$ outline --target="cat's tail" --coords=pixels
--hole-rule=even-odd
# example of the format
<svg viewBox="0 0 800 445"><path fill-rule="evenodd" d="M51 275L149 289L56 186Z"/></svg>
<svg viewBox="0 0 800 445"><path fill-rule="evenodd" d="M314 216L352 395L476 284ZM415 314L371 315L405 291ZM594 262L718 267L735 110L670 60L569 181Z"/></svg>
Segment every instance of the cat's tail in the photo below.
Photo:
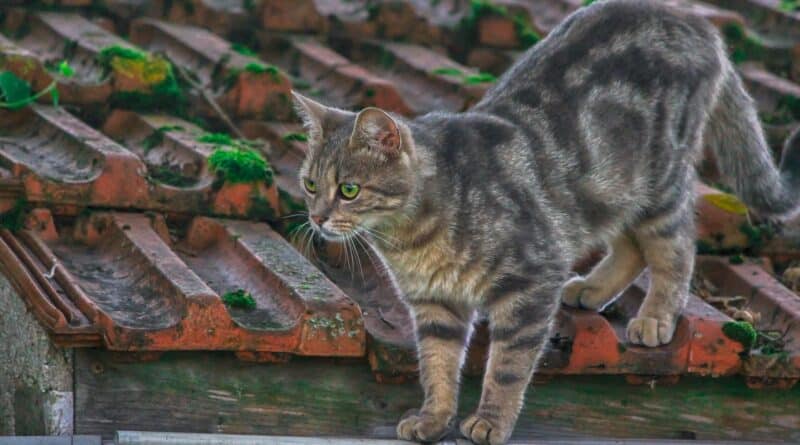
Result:
<svg viewBox="0 0 800 445"><path fill-rule="evenodd" d="M724 176L728 177L736 193L750 208L761 216L772 219L789 219L800 213L800 128L786 140L779 167L775 165L766 141L753 100L745 90L741 79L730 64L726 64L726 74L717 103L710 117L706 131L706 142L710 144L714 152L718 166Z"/></svg>

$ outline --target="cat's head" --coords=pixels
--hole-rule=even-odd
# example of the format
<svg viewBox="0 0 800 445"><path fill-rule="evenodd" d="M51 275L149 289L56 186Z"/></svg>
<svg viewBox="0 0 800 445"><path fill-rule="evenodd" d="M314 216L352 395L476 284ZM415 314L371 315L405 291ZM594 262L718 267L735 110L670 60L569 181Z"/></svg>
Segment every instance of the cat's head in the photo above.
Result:
<svg viewBox="0 0 800 445"><path fill-rule="evenodd" d="M308 153L299 172L300 186L304 191L311 227L329 240L341 239L359 233L366 232L400 214L409 201L413 188L415 176L413 170L414 146L409 128L398 119L377 108L368 108L356 113L329 107L293 92L297 111L303 119L308 135Z"/></svg>

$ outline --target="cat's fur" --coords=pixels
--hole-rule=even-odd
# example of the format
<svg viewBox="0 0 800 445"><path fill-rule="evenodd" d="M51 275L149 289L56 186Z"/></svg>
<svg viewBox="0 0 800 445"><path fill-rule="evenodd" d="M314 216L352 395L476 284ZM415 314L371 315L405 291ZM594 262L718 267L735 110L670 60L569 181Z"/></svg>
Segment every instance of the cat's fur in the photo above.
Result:
<svg viewBox="0 0 800 445"><path fill-rule="evenodd" d="M706 143L713 148L722 171L732 176L734 189L753 210L765 216L785 216L797 209L800 193L800 136L787 144L780 172L770 157L753 104L727 57L723 42L710 24L648 1L621 0L596 3L576 12L518 61L471 111L460 113L432 113L410 120L371 108L356 114L323 106L299 95L296 102L310 132L309 152L300 176L315 181L317 192L306 196L314 227L328 238L368 237L385 260L414 315L425 400L420 412L402 419L397 428L399 438L430 441L441 437L456 414L459 375L476 310L488 318L492 342L479 407L459 425L463 434L476 443L503 444L510 436L562 294L564 304L597 309L607 304L649 265L652 284L636 318L630 321L627 332L630 343L657 346L669 342L689 291L694 255L693 195L694 167ZM567 279L571 263L590 249L605 243L611 252L587 277ZM359 183L362 191L354 201L343 200L337 189L342 182Z"/></svg>

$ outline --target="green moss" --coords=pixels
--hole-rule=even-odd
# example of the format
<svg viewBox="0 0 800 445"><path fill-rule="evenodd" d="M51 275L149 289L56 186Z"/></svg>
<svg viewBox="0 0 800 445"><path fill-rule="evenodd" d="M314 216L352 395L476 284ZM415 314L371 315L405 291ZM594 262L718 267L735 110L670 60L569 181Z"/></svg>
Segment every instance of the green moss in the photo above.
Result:
<svg viewBox="0 0 800 445"><path fill-rule="evenodd" d="M765 46L762 40L758 36L747 30L739 24L735 23L729 23L723 29L723 33L729 49L731 60L736 64L749 60L764 60Z"/></svg>
<svg viewBox="0 0 800 445"><path fill-rule="evenodd" d="M222 301L228 306L238 308L247 309L251 310L256 308L256 302L250 293L242 289L237 289L237 290L225 293L222 297Z"/></svg>
<svg viewBox="0 0 800 445"><path fill-rule="evenodd" d="M235 146L235 139L229 135L225 133L205 133L197 139L198 142L214 144L218 145L231 146Z"/></svg>
<svg viewBox="0 0 800 445"><path fill-rule="evenodd" d="M371 98L375 96L376 93L374 89L372 88L367 88L365 91L365 95L367 98Z"/></svg>
<svg viewBox="0 0 800 445"><path fill-rule="evenodd" d="M259 62L250 62L242 68L234 68L229 70L224 79L224 84L226 89L230 89L236 82L239 76L243 72L247 72L255 74L264 74L269 75L273 82L281 82L281 75L280 71L276 66Z"/></svg>
<svg viewBox="0 0 800 445"><path fill-rule="evenodd" d="M431 73L438 75L452 76L457 77L462 77L464 73L460 70L455 68L449 67L442 67L431 70Z"/></svg>
<svg viewBox="0 0 800 445"><path fill-rule="evenodd" d="M142 140L142 146L144 147L145 153L149 152L153 148L161 144L163 141L165 133L172 131L181 131L185 129L181 126L175 125L168 125L166 126L162 126L153 131L152 133Z"/></svg>
<svg viewBox="0 0 800 445"><path fill-rule="evenodd" d="M755 344L758 335L756 330L750 323L742 321L733 321L731 322L726 322L722 327L723 334L729 338L742 344L747 351Z"/></svg>
<svg viewBox="0 0 800 445"><path fill-rule="evenodd" d="M245 45L238 43L234 43L231 45L231 49L236 52L243 55L248 56L257 56L257 53L255 52Z"/></svg>
<svg viewBox="0 0 800 445"><path fill-rule="evenodd" d="M111 99L112 106L142 111L160 110L173 112L182 116L185 103L185 95L177 80L171 63L162 57L133 48L119 45L111 45L100 50L97 57L99 63L110 73L131 77L148 87L149 91L124 91L115 93Z"/></svg>
<svg viewBox="0 0 800 445"><path fill-rule="evenodd" d="M791 13L799 9L800 9L800 1L796 0L781 0L778 8L785 12Z"/></svg>
<svg viewBox="0 0 800 445"><path fill-rule="evenodd" d="M477 73L479 74L469 75L464 77L463 82L468 85L472 84L487 83L495 82L497 79L494 75L487 73Z"/></svg>
<svg viewBox="0 0 800 445"><path fill-rule="evenodd" d="M729 263L732 264L736 265L743 264L744 262L744 257L740 254L736 254L729 257Z"/></svg>
<svg viewBox="0 0 800 445"><path fill-rule="evenodd" d="M197 178L182 175L176 168L169 166L162 165L162 166L153 167L149 169L149 177L160 183L178 187L187 187L197 183Z"/></svg>
<svg viewBox="0 0 800 445"><path fill-rule="evenodd" d="M598 0L583 0L583 6L588 6Z"/></svg>
<svg viewBox="0 0 800 445"><path fill-rule="evenodd" d="M0 227L14 232L23 228L26 214L27 214L28 205L26 199L21 198L16 201L14 206L9 210L0 214Z"/></svg>
<svg viewBox="0 0 800 445"><path fill-rule="evenodd" d="M502 6L496 5L490 0L470 0L470 10L459 23L458 30L467 45L471 46L476 42L478 33L477 28L479 21L484 17L493 16L507 18L513 22L517 35L522 46L527 47L534 45L540 40L540 36L531 27L526 17L522 15L511 16L506 8Z"/></svg>
<svg viewBox="0 0 800 445"><path fill-rule="evenodd" d="M273 176L273 172L269 165L262 155L253 149L247 148L226 147L224 148L217 148L211 155L208 160L210 167L222 180L233 183L243 183L263 181L268 185L272 184Z"/></svg>
<svg viewBox="0 0 800 445"><path fill-rule="evenodd" d="M308 137L306 133L303 133L293 132L291 133L287 133L282 136L282 140L285 142L297 141L302 142L306 142L308 141Z"/></svg>
<svg viewBox="0 0 800 445"><path fill-rule="evenodd" d="M247 216L252 219L260 221L276 221L275 209L273 209L269 201L263 196L257 193L253 193L250 197L251 204Z"/></svg>
<svg viewBox="0 0 800 445"><path fill-rule="evenodd" d="M767 223L757 224L755 225L747 223L743 223L739 228L740 232L746 236L748 241L748 249L752 252L756 252L763 247L765 243L774 237L775 233L775 228L771 225Z"/></svg>

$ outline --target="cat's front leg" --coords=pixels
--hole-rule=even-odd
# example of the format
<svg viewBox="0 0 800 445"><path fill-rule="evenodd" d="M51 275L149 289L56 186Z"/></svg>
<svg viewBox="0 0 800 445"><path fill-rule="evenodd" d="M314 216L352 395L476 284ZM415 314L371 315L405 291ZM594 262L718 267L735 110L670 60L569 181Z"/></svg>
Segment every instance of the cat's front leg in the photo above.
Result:
<svg viewBox="0 0 800 445"><path fill-rule="evenodd" d="M420 411L402 418L397 427L397 434L400 439L419 441L436 441L445 435L450 428L450 424L457 412L460 369L464 360L466 345L470 333L473 310L467 308L431 302L416 302L410 303L415 321L419 361L420 380L425 394L425 399Z"/></svg>
<svg viewBox="0 0 800 445"><path fill-rule="evenodd" d="M558 292L560 283L555 282L545 285L537 285L531 282L521 287L522 281L527 279L519 278L503 292L503 286L498 287L498 293L488 301L487 308L491 340L488 360L484 377L481 399L477 411L462 422L460 428L463 435L477 444L503 445L511 435L524 400L525 392L549 334L551 323L558 308ZM529 280L538 280L535 276Z"/></svg>

